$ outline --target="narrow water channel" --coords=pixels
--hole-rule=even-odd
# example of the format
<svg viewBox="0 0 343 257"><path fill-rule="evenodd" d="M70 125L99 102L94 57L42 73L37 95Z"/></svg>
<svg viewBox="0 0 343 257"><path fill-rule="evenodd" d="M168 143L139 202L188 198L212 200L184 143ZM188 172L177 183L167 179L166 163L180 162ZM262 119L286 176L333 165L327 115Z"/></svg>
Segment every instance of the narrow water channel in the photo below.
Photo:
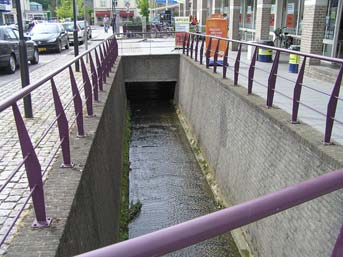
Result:
<svg viewBox="0 0 343 257"><path fill-rule="evenodd" d="M131 116L131 124L132 134L130 146L130 165L131 169L129 177L130 195L130 201L135 202L139 200L143 205L139 216L134 219L129 226L129 238L133 238L141 235L210 213L216 210L212 194L195 158L177 116L172 102L169 98L173 95L173 90L161 91L158 85L150 85L149 90L143 92L144 84L140 90L129 87L128 94ZM165 256L210 257L235 257L239 256L229 233L170 254Z"/></svg>

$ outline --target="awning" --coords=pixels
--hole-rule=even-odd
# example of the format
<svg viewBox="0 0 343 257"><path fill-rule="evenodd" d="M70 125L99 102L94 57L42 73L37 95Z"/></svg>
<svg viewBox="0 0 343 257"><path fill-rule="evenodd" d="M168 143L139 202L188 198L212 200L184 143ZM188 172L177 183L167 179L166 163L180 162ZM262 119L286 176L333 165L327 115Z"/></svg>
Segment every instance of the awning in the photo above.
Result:
<svg viewBox="0 0 343 257"><path fill-rule="evenodd" d="M105 16L105 15L109 17L110 15L110 11L96 11L96 15L97 17L101 17Z"/></svg>
<svg viewBox="0 0 343 257"><path fill-rule="evenodd" d="M120 13L120 17L133 17L134 15L134 11L127 12L125 11L120 11L119 15Z"/></svg>

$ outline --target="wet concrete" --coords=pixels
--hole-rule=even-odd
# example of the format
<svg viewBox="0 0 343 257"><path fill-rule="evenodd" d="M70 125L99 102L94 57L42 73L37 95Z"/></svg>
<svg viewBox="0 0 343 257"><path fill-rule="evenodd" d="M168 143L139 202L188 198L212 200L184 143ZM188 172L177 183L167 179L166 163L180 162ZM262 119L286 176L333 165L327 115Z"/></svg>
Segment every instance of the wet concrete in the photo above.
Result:
<svg viewBox="0 0 343 257"><path fill-rule="evenodd" d="M164 94L157 90L149 90L152 92L128 92L131 112L132 136L130 147L130 161L131 165L130 180L130 202L140 200L142 204L141 214L129 225L129 237L132 238L194 218L207 214L216 210L212 193L198 165L170 100L160 100L170 98L171 92ZM167 255L166 256L208 257L239 256L229 233L224 235Z"/></svg>

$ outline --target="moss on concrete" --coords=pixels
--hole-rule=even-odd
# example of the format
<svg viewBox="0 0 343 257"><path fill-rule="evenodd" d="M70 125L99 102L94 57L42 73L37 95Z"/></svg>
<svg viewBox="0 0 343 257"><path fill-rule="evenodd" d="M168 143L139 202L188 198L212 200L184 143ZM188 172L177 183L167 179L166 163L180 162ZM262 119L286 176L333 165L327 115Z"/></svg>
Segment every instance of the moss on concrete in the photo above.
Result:
<svg viewBox="0 0 343 257"><path fill-rule="evenodd" d="M125 126L123 148L123 173L121 179L121 197L120 210L119 237L119 241L123 241L128 239L128 235L129 213L129 171L130 167L129 158L129 146L131 134L130 115L129 111L127 111L125 122Z"/></svg>

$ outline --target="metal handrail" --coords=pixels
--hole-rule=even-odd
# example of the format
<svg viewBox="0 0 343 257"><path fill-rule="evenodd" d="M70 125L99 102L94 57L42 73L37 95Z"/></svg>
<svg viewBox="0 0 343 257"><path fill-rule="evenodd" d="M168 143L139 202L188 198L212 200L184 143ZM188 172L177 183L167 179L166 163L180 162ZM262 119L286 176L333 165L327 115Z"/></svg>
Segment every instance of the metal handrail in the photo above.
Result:
<svg viewBox="0 0 343 257"><path fill-rule="evenodd" d="M343 169L341 169L300 183L255 199L203 216L163 229L141 236L79 255L79 257L141 257L160 256L192 245L214 237L280 212L343 188ZM341 257L343 253L339 255L333 255L338 247L343 247L343 241L337 240L332 257Z"/></svg>
<svg viewBox="0 0 343 257"><path fill-rule="evenodd" d="M75 115L75 119L72 120L72 124L77 123L78 131L78 136L84 136L83 121L83 112L82 101L80 95L80 88L85 88L85 95L88 113L93 109L92 99L94 91L94 98L97 98L97 81L104 83L118 55L118 46L115 37L111 36L101 42L95 46L79 55L73 59L37 81L20 90L0 103L0 112L12 107L23 156L23 159L17 167L10 175L1 187L0 192L2 191L24 164L30 188L30 194L27 198L24 205L14 219L5 233L0 240L0 246L4 242L24 209L27 202L32 197L36 218L31 226L40 228L49 226L52 220L46 216L43 183L43 177L54 159L60 148L62 149L63 159L62 167L72 167L71 157L70 159L69 133L72 125L68 126L68 120L65 111L69 108L71 103L74 103ZM23 98L50 80L55 107L56 117L44 132L38 143L34 146L28 132L18 107L17 101ZM54 124L57 124L60 141L57 147L44 170L42 171L41 166L35 151L38 145L42 140L53 128ZM55 76L68 69L72 93L72 99L68 102L66 106L63 106L56 86L54 80ZM90 55L93 51L97 56L97 48L101 49L103 45L105 58L97 62L97 71L96 73L94 63L91 63L92 82L90 81L86 66L82 57ZM75 79L71 66L81 59L82 69L83 86L79 87Z"/></svg>
<svg viewBox="0 0 343 257"><path fill-rule="evenodd" d="M207 35L189 32L185 34L183 45L183 54L189 55L188 54L190 50L192 54L189 58L193 59L193 43L190 47L190 41L199 40L198 38L207 39L206 52L203 57L200 51L200 64L202 64L202 58L205 57L206 63L206 68L209 68L210 56L213 55L213 72L217 74L218 58L218 52L219 42L226 42L226 48L222 65L223 66L222 77L226 78L228 59L228 52L229 44L233 43L238 44L238 48L237 55L234 62L234 85L238 84L239 75L248 78L248 95L252 94L252 88L254 83L259 84L254 78L255 70L261 70L255 64L258 49L267 49L276 52L272 66L269 72L269 76L267 86L266 104L268 108L273 107L274 95L277 90L275 89L277 78L283 79L278 74L278 69L280 53L294 54L302 57L303 61L296 81L292 81L295 85L292 97L287 96L287 98L293 100L291 123L296 125L298 122L298 115L299 105L309 108L308 104L303 103L300 99L301 95L301 89L303 86L303 80L307 58L312 58L340 64L340 69L338 74L327 105L327 112L322 116L326 118L326 120L323 144L331 144L331 138L334 122L335 121L339 124L343 123L343 121L338 121L335 119L335 115L337 106L337 101L342 99L339 96L340 86L342 81L343 71L343 60L336 58L323 56L315 54L305 53L287 49L284 49L252 42L245 42L233 39ZM250 66L248 70L248 76L239 71L241 62L240 58L242 50L242 45L254 46L255 50L251 60ZM310 106L310 109L322 115L323 113ZM320 92L320 90L306 86L316 92ZM194 56L198 56L197 48ZM284 95L279 93L279 95Z"/></svg>

